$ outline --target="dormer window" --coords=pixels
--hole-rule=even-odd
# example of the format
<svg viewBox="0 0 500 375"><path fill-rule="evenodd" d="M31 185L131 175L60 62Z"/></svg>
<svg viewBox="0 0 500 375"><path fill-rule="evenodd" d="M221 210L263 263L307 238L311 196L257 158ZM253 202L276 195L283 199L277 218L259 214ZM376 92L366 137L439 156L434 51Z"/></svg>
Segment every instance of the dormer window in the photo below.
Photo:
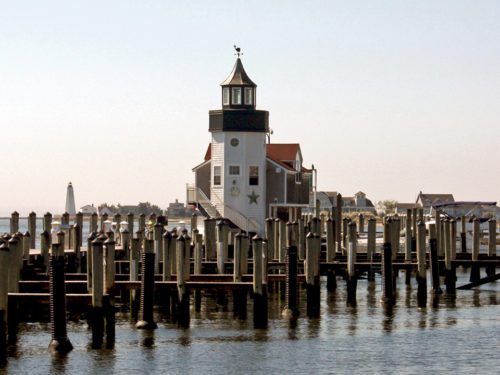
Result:
<svg viewBox="0 0 500 375"><path fill-rule="evenodd" d="M223 105L229 105L230 101L230 94L229 87L224 87L223 90Z"/></svg>
<svg viewBox="0 0 500 375"><path fill-rule="evenodd" d="M253 105L254 103L254 91L252 87L245 87L244 90L244 104L247 105Z"/></svg>
<svg viewBox="0 0 500 375"><path fill-rule="evenodd" d="M240 87L232 87L232 99L231 104L234 105L241 105L242 103L242 88Z"/></svg>

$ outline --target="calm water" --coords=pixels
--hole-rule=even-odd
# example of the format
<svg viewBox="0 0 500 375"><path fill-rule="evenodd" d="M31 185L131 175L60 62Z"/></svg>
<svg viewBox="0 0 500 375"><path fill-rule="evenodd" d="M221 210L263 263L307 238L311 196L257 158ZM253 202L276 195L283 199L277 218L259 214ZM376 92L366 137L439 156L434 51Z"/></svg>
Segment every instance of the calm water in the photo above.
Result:
<svg viewBox="0 0 500 375"><path fill-rule="evenodd" d="M71 321L67 327L74 350L64 357L50 355L47 349L50 339L50 326L46 323L21 323L17 344L9 349L8 363L0 372L15 374L46 374L53 373L86 374L168 373L179 374L263 374L267 373L312 374L430 374L441 373L468 374L498 374L500 366L500 283L491 283L471 291L457 291L457 297L442 295L433 305L430 295L428 306L422 309L417 306L415 281L410 289L404 285L404 273L398 280L397 305L389 311L380 306L380 278L374 284L361 279L358 283L357 306L346 306L345 283L339 279L337 292L327 294L326 286L322 285L321 308L320 318L307 318L305 310L305 294L301 292L301 315L295 323L280 318L285 299L278 293L271 294L269 305L269 324L267 329L254 329L252 321L252 300L248 300L248 317L244 319L234 317L231 303L225 308L217 304L214 296L203 297L201 313L192 312L190 328L180 328L169 320L169 316L157 314L158 329L152 332L137 331L126 312L117 314L116 343L112 349L90 349L91 334L85 321ZM468 273L458 271L457 286L468 282Z"/></svg>

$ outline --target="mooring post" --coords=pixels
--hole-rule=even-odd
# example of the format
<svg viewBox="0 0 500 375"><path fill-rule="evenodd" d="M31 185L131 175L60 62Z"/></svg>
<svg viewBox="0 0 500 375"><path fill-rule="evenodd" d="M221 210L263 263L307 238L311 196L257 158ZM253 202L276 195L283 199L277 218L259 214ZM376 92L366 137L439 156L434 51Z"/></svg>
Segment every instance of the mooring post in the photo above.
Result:
<svg viewBox="0 0 500 375"><path fill-rule="evenodd" d="M372 217L368 219L368 226L367 249L367 259L370 264L370 267L367 276L368 281L375 281L375 274L372 269L373 256L376 252L376 219Z"/></svg>
<svg viewBox="0 0 500 375"><path fill-rule="evenodd" d="M429 224L430 242L430 262L431 280L432 286L431 293L434 295L442 294L442 290L440 287L439 274L439 267L437 249L437 244L438 242L436 237L437 235L437 224Z"/></svg>
<svg viewBox="0 0 500 375"><path fill-rule="evenodd" d="M347 275L346 279L347 285L347 303L354 305L356 304L356 299L357 277L355 267L356 260L357 246L356 223L349 223L349 243L347 265Z"/></svg>
<svg viewBox="0 0 500 375"><path fill-rule="evenodd" d="M455 293L455 286L456 278L454 270L454 267L452 263L453 259L452 248L452 243L455 239L452 239L452 235L451 224L450 220L446 219L443 222L443 229L445 260L445 284L447 293Z"/></svg>
<svg viewBox="0 0 500 375"><path fill-rule="evenodd" d="M479 281L480 277L480 268L477 262L479 257L480 247L480 221L478 218L474 218L473 223L473 231L472 254L472 259L470 279L471 282L475 282Z"/></svg>
<svg viewBox="0 0 500 375"><path fill-rule="evenodd" d="M162 239L163 231L163 226L164 225L157 222L154 226L154 242L155 264L155 274L159 274L160 272L159 263L163 261Z"/></svg>
<svg viewBox="0 0 500 375"><path fill-rule="evenodd" d="M203 250L203 235L199 233L194 232L196 237L195 238L194 260L194 274L198 275L202 274L202 270Z"/></svg>
<svg viewBox="0 0 500 375"><path fill-rule="evenodd" d="M146 228L146 218L144 213L142 213L139 215L138 224L138 231L144 232Z"/></svg>
<svg viewBox="0 0 500 375"><path fill-rule="evenodd" d="M488 220L488 256L493 258L496 254L496 220L492 218ZM488 276L494 275L495 273L495 265L488 265L486 268L486 272Z"/></svg>
<svg viewBox="0 0 500 375"><path fill-rule="evenodd" d="M334 213L335 229L336 234L335 237L337 241L337 252L341 252L342 250L342 239L341 235L342 215L342 207L343 203L342 196L341 194L337 194L336 199L336 205L334 209Z"/></svg>
<svg viewBox="0 0 500 375"><path fill-rule="evenodd" d="M205 250L205 260L207 261L215 259L217 255L215 240L215 227L214 229L215 219L210 218L204 219Z"/></svg>
<svg viewBox="0 0 500 375"><path fill-rule="evenodd" d="M391 245L392 261L396 260L398 254L400 249L400 241L399 224L400 222L399 217L397 214L392 217L392 226L391 231L392 241Z"/></svg>
<svg viewBox="0 0 500 375"><path fill-rule="evenodd" d="M413 235L412 226L412 213L411 209L407 209L407 211L405 221L405 261L411 261L412 246L412 233ZM414 231L416 232L419 230L417 229Z"/></svg>
<svg viewBox="0 0 500 375"><path fill-rule="evenodd" d="M23 260L27 262L25 263L28 264L30 263L30 240L32 236L31 236L29 231L26 231L23 235L23 240L22 244L23 250ZM34 233L33 236L34 238Z"/></svg>
<svg viewBox="0 0 500 375"><path fill-rule="evenodd" d="M87 284L87 290L90 294L92 290L92 258L93 254L92 245L93 241L97 238L97 234L96 232L92 232L88 235L87 240L86 262Z"/></svg>
<svg viewBox="0 0 500 375"><path fill-rule="evenodd" d="M461 239L461 251L462 253L466 253L467 249L466 236L466 220L465 216L461 216L460 220L461 222L461 229L460 233Z"/></svg>
<svg viewBox="0 0 500 375"><path fill-rule="evenodd" d="M120 236L120 241L123 253L122 253L124 258L129 260L130 256L130 233L127 228L124 227L119 230Z"/></svg>
<svg viewBox="0 0 500 375"><path fill-rule="evenodd" d="M283 317L288 318L293 318L299 316L298 301L298 282L297 271L298 261L297 246L291 246L287 248L286 269L286 304L284 309L282 313Z"/></svg>
<svg viewBox="0 0 500 375"><path fill-rule="evenodd" d="M297 243L298 259L303 260L305 259L305 239L306 235L304 223L303 219L299 219L297 224L298 226L298 239Z"/></svg>
<svg viewBox="0 0 500 375"><path fill-rule="evenodd" d="M44 270L48 270L49 262L49 251L51 240L51 239L50 235L48 231L43 231L40 235L40 249L41 263L43 264L43 268Z"/></svg>
<svg viewBox="0 0 500 375"><path fill-rule="evenodd" d="M333 219L329 217L326 221L326 226L327 248L326 259L327 263L335 262L336 257L336 248L335 227L335 223ZM327 268L327 290L332 291L336 290L337 285L336 284L336 276L334 268Z"/></svg>
<svg viewBox="0 0 500 375"><path fill-rule="evenodd" d="M265 288L263 287L263 283L262 254L263 256L262 247L262 239L257 235L252 238L253 256L253 291L254 307L253 320L255 328L262 328L267 326L267 297Z"/></svg>
<svg viewBox="0 0 500 375"><path fill-rule="evenodd" d="M9 276L8 283L8 289L9 293L19 293L19 288L20 270L19 263L20 253L22 259L22 252L20 248L20 237L15 234L8 240L8 247L10 248L9 255L9 265L8 272Z"/></svg>
<svg viewBox="0 0 500 375"><path fill-rule="evenodd" d="M15 212L12 212L10 222L10 234L12 235L18 232L19 232L19 214L17 211L13 211Z"/></svg>
<svg viewBox="0 0 500 375"><path fill-rule="evenodd" d="M104 257L105 261L104 278L104 293L106 294L103 301L104 307L104 313L106 334L107 344L110 345L114 343L115 339L115 247L116 243L113 239L113 232L107 232L108 237L104 243Z"/></svg>
<svg viewBox="0 0 500 375"><path fill-rule="evenodd" d="M92 280L92 348L99 348L102 346L104 333L104 321L103 304L104 286L103 263L103 242L106 236L100 235L91 242L92 260L91 264L92 274L91 276Z"/></svg>
<svg viewBox="0 0 500 375"><path fill-rule="evenodd" d="M171 280L171 271L172 267L171 264L172 260L171 253L172 234L167 230L162 236L163 244L162 248L163 252L163 257L162 280L167 281Z"/></svg>
<svg viewBox="0 0 500 375"><path fill-rule="evenodd" d="M185 273L186 269L185 267L186 247L185 245L186 239L184 235L180 235L178 238L176 243L177 247L176 255L177 281L178 303L176 307L176 318L178 319L179 323L184 324L185 322L189 322L189 296L185 285L186 277Z"/></svg>
<svg viewBox="0 0 500 375"><path fill-rule="evenodd" d="M224 229L222 221L220 221L217 225L217 270L218 274L224 274L224 267L225 263L224 252Z"/></svg>
<svg viewBox="0 0 500 375"><path fill-rule="evenodd" d="M421 220L419 220L417 226L417 265L417 273L416 278L418 287L417 292L417 298L419 306L425 306L427 298L426 261L426 234L425 223Z"/></svg>
<svg viewBox="0 0 500 375"><path fill-rule="evenodd" d="M382 257L382 290L383 294L381 300L382 303L389 306L395 303L393 283L393 278L391 246L392 238L391 232L392 226L392 219L388 218L384 224L383 240Z"/></svg>
<svg viewBox="0 0 500 375"><path fill-rule="evenodd" d="M342 237L342 254L345 255L346 255L347 248L348 234L348 230L349 218L345 217L343 220Z"/></svg>
<svg viewBox="0 0 500 375"><path fill-rule="evenodd" d="M32 211L29 215L28 220L28 231L29 231L31 235L30 240L30 249L35 249L36 247L36 217L37 217L36 213Z"/></svg>
<svg viewBox="0 0 500 375"><path fill-rule="evenodd" d="M66 305L65 282L65 277L64 268L65 264L64 247L64 243L52 244L52 253L50 261L49 279L50 297L50 316L52 331L52 337L49 345L49 349L54 352L68 352L74 348L67 336L66 317ZM62 238L64 238L64 232L62 232Z"/></svg>
<svg viewBox="0 0 500 375"><path fill-rule="evenodd" d="M442 227L440 210L439 209L435 209L435 217L436 243L437 255L438 257L442 257L444 255L442 243L443 243L442 238Z"/></svg>
<svg viewBox="0 0 500 375"><path fill-rule="evenodd" d="M80 225L77 223L73 225L72 231L73 237L72 244L74 253L74 257L76 264L76 271L77 273L81 273L81 253L80 249L82 240L82 233Z"/></svg>
<svg viewBox="0 0 500 375"><path fill-rule="evenodd" d="M140 250L140 243L138 238L132 238L130 243L129 266L129 281L138 281L139 279L138 272L139 268ZM130 304L131 316L134 320L136 318L139 309L140 299L140 295L135 288L130 291Z"/></svg>
<svg viewBox="0 0 500 375"><path fill-rule="evenodd" d="M278 260L281 264L285 262L286 254L286 239L287 225L285 221L284 220L280 220L279 225L279 241L278 256Z"/></svg>
<svg viewBox="0 0 500 375"><path fill-rule="evenodd" d="M134 231L134 214L130 212L128 212L127 215L127 223L128 221L127 229L131 237L133 237Z"/></svg>
<svg viewBox="0 0 500 375"><path fill-rule="evenodd" d="M92 233L97 233L98 231L98 216L96 212L93 212L90 217L90 219L89 223L90 227L89 232Z"/></svg>
<svg viewBox="0 0 500 375"><path fill-rule="evenodd" d="M139 314L140 320L136 323L136 328L141 329L156 329L157 325L154 321L153 313L155 280L154 278L155 256L153 248L153 240L145 239L144 242L144 249L142 253L142 264L141 287L140 312Z"/></svg>
<svg viewBox="0 0 500 375"><path fill-rule="evenodd" d="M277 260L279 259L280 241L280 224L281 220L278 218L276 218L273 223L273 230L274 238L272 239L274 243L273 244L274 251L273 258L273 259Z"/></svg>
<svg viewBox="0 0 500 375"><path fill-rule="evenodd" d="M244 249L243 248L243 235L241 232L235 235L234 254L233 282L242 282L242 261ZM233 290L233 303L234 307L233 309L236 314L246 311L246 291L238 290Z"/></svg>
<svg viewBox="0 0 500 375"><path fill-rule="evenodd" d="M8 306L8 283L9 267L10 259L9 248L6 243L0 243L0 364L4 364L6 360L7 338L7 328Z"/></svg>
<svg viewBox="0 0 500 375"><path fill-rule="evenodd" d="M359 213L358 218L358 222L359 232L360 234L364 234L365 233L364 226L364 215L361 213Z"/></svg>
<svg viewBox="0 0 500 375"><path fill-rule="evenodd" d="M265 223L265 235L268 242L268 254L271 259L274 257L274 232L273 219L271 218L266 218Z"/></svg>
<svg viewBox="0 0 500 375"><path fill-rule="evenodd" d="M315 236L311 231L306 237L306 251L305 270L306 282L307 304L307 312L309 316L317 316L319 312L320 298L319 271L319 250Z"/></svg>

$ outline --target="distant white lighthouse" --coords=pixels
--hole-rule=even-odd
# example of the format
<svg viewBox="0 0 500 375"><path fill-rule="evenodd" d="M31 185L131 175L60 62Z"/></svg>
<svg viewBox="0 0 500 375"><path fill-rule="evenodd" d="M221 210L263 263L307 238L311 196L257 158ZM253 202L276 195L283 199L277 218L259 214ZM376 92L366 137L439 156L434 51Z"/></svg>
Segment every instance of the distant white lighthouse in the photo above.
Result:
<svg viewBox="0 0 500 375"><path fill-rule="evenodd" d="M75 203L73 187L71 182L69 182L67 189L65 212L69 213L70 217L76 215Z"/></svg>

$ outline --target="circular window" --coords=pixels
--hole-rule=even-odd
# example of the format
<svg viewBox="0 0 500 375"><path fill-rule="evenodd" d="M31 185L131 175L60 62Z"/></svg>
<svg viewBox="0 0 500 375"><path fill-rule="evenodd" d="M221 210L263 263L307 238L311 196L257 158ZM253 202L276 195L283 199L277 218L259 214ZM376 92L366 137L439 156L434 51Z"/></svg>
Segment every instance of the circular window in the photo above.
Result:
<svg viewBox="0 0 500 375"><path fill-rule="evenodd" d="M235 147L239 145L239 140L236 138L232 138L230 141L231 146Z"/></svg>

